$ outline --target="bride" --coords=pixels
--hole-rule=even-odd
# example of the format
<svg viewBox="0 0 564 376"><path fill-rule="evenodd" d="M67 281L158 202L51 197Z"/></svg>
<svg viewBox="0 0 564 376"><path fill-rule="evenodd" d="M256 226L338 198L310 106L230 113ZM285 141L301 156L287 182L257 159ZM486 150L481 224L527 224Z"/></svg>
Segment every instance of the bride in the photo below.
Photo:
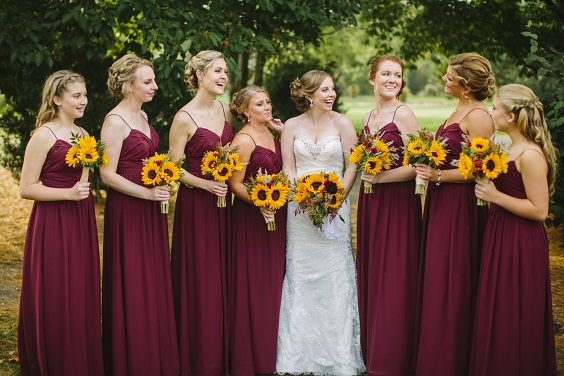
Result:
<svg viewBox="0 0 564 376"><path fill-rule="evenodd" d="M357 375L365 370L361 354L359 321L355 267L352 251L350 232L350 206L346 202L338 210L345 223L336 218L330 223L324 223L323 232L313 225L306 213L294 215L297 205L290 201L288 208L286 264L286 273L283 284L277 357L277 373L309 373L320 375ZM348 153L357 140L352 123L343 115L332 110L336 95L332 78L326 72L314 70L306 73L290 85L291 96L302 115L287 120L282 136L282 148L283 170L291 182L305 174L323 171L336 173L342 180L346 197L354 182L357 173L348 160Z"/></svg>

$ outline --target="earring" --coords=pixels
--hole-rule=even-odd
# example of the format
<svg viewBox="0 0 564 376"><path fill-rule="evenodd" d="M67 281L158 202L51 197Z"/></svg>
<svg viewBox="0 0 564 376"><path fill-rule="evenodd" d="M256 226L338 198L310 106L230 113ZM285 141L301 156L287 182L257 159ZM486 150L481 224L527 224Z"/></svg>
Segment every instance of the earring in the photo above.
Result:
<svg viewBox="0 0 564 376"><path fill-rule="evenodd" d="M313 107L313 103L311 99L308 99L309 103L309 106L307 106L311 109Z"/></svg>

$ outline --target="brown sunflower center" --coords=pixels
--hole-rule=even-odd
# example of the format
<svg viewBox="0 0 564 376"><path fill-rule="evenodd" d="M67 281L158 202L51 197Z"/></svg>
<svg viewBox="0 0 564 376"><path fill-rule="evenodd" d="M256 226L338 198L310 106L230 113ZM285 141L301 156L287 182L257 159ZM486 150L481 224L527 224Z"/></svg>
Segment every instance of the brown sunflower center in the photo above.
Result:
<svg viewBox="0 0 564 376"><path fill-rule="evenodd" d="M257 197L261 200L266 200L267 196L266 191L264 190L260 190L259 192L258 190Z"/></svg>

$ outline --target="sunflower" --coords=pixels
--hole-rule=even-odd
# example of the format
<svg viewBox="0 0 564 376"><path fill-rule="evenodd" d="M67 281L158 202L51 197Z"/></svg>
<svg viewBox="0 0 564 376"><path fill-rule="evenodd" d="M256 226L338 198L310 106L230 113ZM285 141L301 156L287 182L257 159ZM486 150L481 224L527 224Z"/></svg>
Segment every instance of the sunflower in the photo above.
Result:
<svg viewBox="0 0 564 376"><path fill-rule="evenodd" d="M333 195L329 195L328 199L326 201L327 206L334 209L339 208L342 202L342 197L344 196L340 193L338 192Z"/></svg>
<svg viewBox="0 0 564 376"><path fill-rule="evenodd" d="M481 153L486 151L489 147L489 142L487 139L480 137L475 137L471 142L471 146L474 151L478 153Z"/></svg>
<svg viewBox="0 0 564 376"><path fill-rule="evenodd" d="M267 186L263 184L259 183L254 186L251 190L250 195L251 200L252 200L254 205L260 207L264 207L268 205L269 203L269 190Z"/></svg>
<svg viewBox="0 0 564 376"><path fill-rule="evenodd" d="M383 162L381 158L377 156L373 157L368 158L366 162L364 167L364 171L371 174L376 174L382 171L383 167Z"/></svg>
<svg viewBox="0 0 564 376"><path fill-rule="evenodd" d="M482 164L482 170L485 175L489 179L494 179L501 173L503 169L502 162L500 156L494 153L491 153L485 157Z"/></svg>
<svg viewBox="0 0 564 376"><path fill-rule="evenodd" d="M426 148L426 144L420 139L416 139L408 143L407 150L408 152L414 155L422 155Z"/></svg>
<svg viewBox="0 0 564 376"><path fill-rule="evenodd" d="M360 162L361 161L361 157L364 152L366 149L365 145L364 144L360 144L352 151L349 157L349 161L356 164Z"/></svg>
<svg viewBox="0 0 564 376"><path fill-rule="evenodd" d="M232 171L238 171L242 170L243 166L240 161L238 153L230 153L229 156L229 161Z"/></svg>
<svg viewBox="0 0 564 376"><path fill-rule="evenodd" d="M166 154L160 154L154 153L156 154L148 159L148 163L155 163L160 166L160 163L165 160L166 160L167 156Z"/></svg>
<svg viewBox="0 0 564 376"><path fill-rule="evenodd" d="M94 149L96 146L96 141L94 136L85 136L78 139L78 145L80 149L85 150L90 149Z"/></svg>
<svg viewBox="0 0 564 376"><path fill-rule="evenodd" d="M94 146L90 148L81 148L77 154L78 158L85 164L89 164L97 162L99 155Z"/></svg>
<svg viewBox="0 0 564 376"><path fill-rule="evenodd" d="M107 155L105 152L102 156L102 160L100 168L101 167L105 167L109 164L109 160Z"/></svg>
<svg viewBox="0 0 564 376"><path fill-rule="evenodd" d="M162 179L160 174L158 165L155 163L148 163L143 166L141 174L142 182L146 185L156 185L160 183Z"/></svg>
<svg viewBox="0 0 564 376"><path fill-rule="evenodd" d="M405 153L404 156L402 164L402 166L406 166L409 165L410 160L409 155L410 154Z"/></svg>
<svg viewBox="0 0 564 376"><path fill-rule="evenodd" d="M323 184L325 180L323 176L319 174L309 174L305 180L305 183L308 190L314 194L322 192L324 188L324 184Z"/></svg>
<svg viewBox="0 0 564 376"><path fill-rule="evenodd" d="M289 190L288 186L284 184L276 184L270 189L269 194L269 206L271 210L276 210L282 207L286 202Z"/></svg>
<svg viewBox="0 0 564 376"><path fill-rule="evenodd" d="M79 164L80 160L78 157L78 152L79 150L77 146L72 146L68 151L66 155L65 160L68 165L72 167L76 167Z"/></svg>
<svg viewBox="0 0 564 376"><path fill-rule="evenodd" d="M473 172L474 166L472 158L467 155L461 153L460 158L458 165L458 168L464 179L467 179L469 174Z"/></svg>
<svg viewBox="0 0 564 376"><path fill-rule="evenodd" d="M439 142L435 140L434 139L426 152L425 150L425 154L434 165L437 166L442 165L446 158L446 152Z"/></svg>
<svg viewBox="0 0 564 376"><path fill-rule="evenodd" d="M502 173L507 173L508 170L507 155L505 152L501 152L500 155L500 161L502 168Z"/></svg>
<svg viewBox="0 0 564 376"><path fill-rule="evenodd" d="M212 174L215 169L217 166L217 153L215 152L206 152L203 158L201 166L201 170L203 175Z"/></svg>
<svg viewBox="0 0 564 376"><path fill-rule="evenodd" d="M389 153L389 148L387 144L381 140L380 139L376 139L375 142L375 146L377 149L383 153Z"/></svg>
<svg viewBox="0 0 564 376"><path fill-rule="evenodd" d="M232 174L233 170L233 167L228 163L222 163L218 165L216 169L214 169L212 173L214 180L223 182L229 179L229 178Z"/></svg>
<svg viewBox="0 0 564 376"><path fill-rule="evenodd" d="M180 172L178 168L175 163L171 162L172 161L165 160L162 165L161 168L161 175L166 184L169 184L170 182L178 180L180 177Z"/></svg>
<svg viewBox="0 0 564 376"><path fill-rule="evenodd" d="M294 201L299 204L307 198L309 194L309 191L307 185L303 182L299 182L296 187L295 189L295 193L293 197Z"/></svg>
<svg viewBox="0 0 564 376"><path fill-rule="evenodd" d="M331 172L327 175L327 179L332 182L336 184L338 190L342 190L343 188L341 181L337 174L333 172Z"/></svg>

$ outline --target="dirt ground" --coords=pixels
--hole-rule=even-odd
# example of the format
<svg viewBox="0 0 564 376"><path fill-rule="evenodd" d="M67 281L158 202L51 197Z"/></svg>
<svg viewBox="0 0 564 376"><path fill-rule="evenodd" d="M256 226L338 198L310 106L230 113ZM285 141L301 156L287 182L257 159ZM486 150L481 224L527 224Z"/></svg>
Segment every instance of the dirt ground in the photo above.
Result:
<svg viewBox="0 0 564 376"><path fill-rule="evenodd" d="M0 375L19 375L18 366L17 341L17 322L19 302L19 293L21 282L21 268L25 235L32 202L20 198L18 192L18 183L7 170L0 166ZM550 246L550 255L555 332L558 375L564 375L564 225L556 229L551 228L547 230ZM97 205L96 209L99 231L101 236L103 218L101 205Z"/></svg>

